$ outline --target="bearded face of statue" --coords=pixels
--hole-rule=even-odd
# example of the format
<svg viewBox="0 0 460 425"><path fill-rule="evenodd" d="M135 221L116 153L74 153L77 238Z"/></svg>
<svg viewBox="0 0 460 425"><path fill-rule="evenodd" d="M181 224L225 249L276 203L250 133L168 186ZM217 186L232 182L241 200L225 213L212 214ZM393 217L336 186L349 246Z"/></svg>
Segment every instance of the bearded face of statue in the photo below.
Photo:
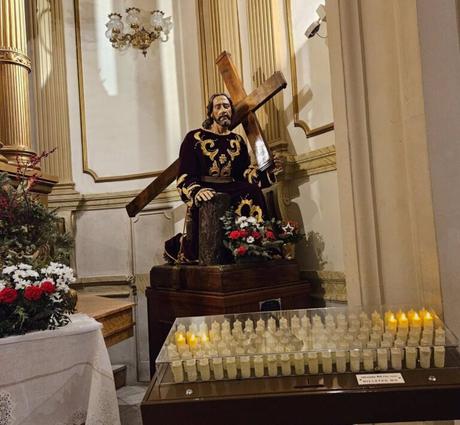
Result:
<svg viewBox="0 0 460 425"><path fill-rule="evenodd" d="M231 126L232 109L229 100L226 96L221 95L217 96L213 99L213 104L212 117L214 121L222 127L227 129Z"/></svg>

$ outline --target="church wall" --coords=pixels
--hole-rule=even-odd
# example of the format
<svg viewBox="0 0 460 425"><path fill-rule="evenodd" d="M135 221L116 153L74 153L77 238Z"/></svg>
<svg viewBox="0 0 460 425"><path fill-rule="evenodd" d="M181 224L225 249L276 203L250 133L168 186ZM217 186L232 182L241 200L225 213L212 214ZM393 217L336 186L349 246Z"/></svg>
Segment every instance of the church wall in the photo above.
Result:
<svg viewBox="0 0 460 425"><path fill-rule="evenodd" d="M112 48L104 35L108 12L116 11L123 13L125 8L133 5L127 1L104 1L81 0L63 3L73 179L78 194L72 198L57 200L63 214L65 210L73 211L69 225L75 230L75 251L74 266L87 291L115 296L128 296L136 302L136 337L110 348L111 362L128 364L128 382L149 379L146 299L144 294L150 268L154 265L163 263L162 250L164 241L182 228L184 209L173 186L131 221L123 207L160 172L175 160L183 136L189 129L199 127L202 120L203 101L201 95L196 6L194 1L165 0L156 2L154 6L148 1L140 1L135 4L143 10L160 9L173 18L174 27L166 43L155 42L148 51L145 59L140 52L130 50L121 53ZM74 5L79 6L76 22ZM145 173L148 177L140 179L138 173ZM135 276L134 288L130 276Z"/></svg>
<svg viewBox="0 0 460 425"><path fill-rule="evenodd" d="M283 92L283 97L285 128L285 138L288 143L288 150L296 164L296 168L304 172L295 172L289 177L288 194L282 194L282 199L289 199L286 206L287 216L302 223L306 233L312 232L307 241L299 243L297 257L303 270L322 270L336 272L344 272L340 216L339 210L337 177L335 161L335 134L333 130L316 136L312 133L321 127L331 125L333 120L327 29L327 23L322 23L319 35L307 40L304 34L310 24L318 19L316 10L320 2L292 0L278 2L280 25L283 29L278 38L278 46L281 57L281 68L288 81L288 87ZM316 154L321 149L330 149L326 154L318 155L323 159L317 164L305 165L302 160Z"/></svg>
<svg viewBox="0 0 460 425"><path fill-rule="evenodd" d="M421 50L425 107L433 200L437 237L444 311L446 321L456 334L460 335L460 314L458 307L460 301L459 284L460 266L458 260L460 249L460 197L457 183L460 179L460 145L459 141L460 125L458 118L460 114L460 83L459 30L457 17L459 16L458 3L453 0L438 2L434 8L432 2L425 0L418 0L417 5Z"/></svg>

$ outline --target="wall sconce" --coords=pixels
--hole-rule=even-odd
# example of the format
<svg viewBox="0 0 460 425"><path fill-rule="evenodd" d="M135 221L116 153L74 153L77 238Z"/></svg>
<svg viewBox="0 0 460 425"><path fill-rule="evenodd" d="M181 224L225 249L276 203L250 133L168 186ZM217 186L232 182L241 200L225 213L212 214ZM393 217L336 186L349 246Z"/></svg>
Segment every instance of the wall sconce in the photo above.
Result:
<svg viewBox="0 0 460 425"><path fill-rule="evenodd" d="M151 12L151 15L148 23L144 24L140 15L141 11L137 6L126 9L127 15L125 19L125 23L123 23L121 14L117 13L112 13L108 14L109 20L106 24L107 30L104 35L111 41L112 47L121 51L125 50L130 46L141 51L145 57L152 42L159 40L165 43L169 38L169 34L172 28L173 24L170 16L165 18L163 11L157 10Z"/></svg>

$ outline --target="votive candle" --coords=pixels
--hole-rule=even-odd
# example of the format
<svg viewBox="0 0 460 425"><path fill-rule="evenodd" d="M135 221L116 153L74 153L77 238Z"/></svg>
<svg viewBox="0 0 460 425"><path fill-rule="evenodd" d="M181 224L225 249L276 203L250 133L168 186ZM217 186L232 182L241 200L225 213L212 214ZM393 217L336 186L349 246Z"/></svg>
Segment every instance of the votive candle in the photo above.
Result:
<svg viewBox="0 0 460 425"><path fill-rule="evenodd" d="M277 357L275 354L271 354L267 356L267 364L268 374L270 377L274 377L278 375L278 366Z"/></svg>
<svg viewBox="0 0 460 425"><path fill-rule="evenodd" d="M391 351L391 364L393 369L397 370L401 370L402 368L402 350L399 348L391 348L390 353Z"/></svg>
<svg viewBox="0 0 460 425"><path fill-rule="evenodd" d="M338 373L342 373L346 372L346 354L344 350L338 350L335 355L336 359L336 368Z"/></svg>
<svg viewBox="0 0 460 425"><path fill-rule="evenodd" d="M180 383L184 381L184 374L182 365L182 361L178 360L171 362L171 367L175 383Z"/></svg>
<svg viewBox="0 0 460 425"><path fill-rule="evenodd" d="M372 350L368 349L364 349L363 352L363 362L364 370L369 372L374 370L374 355Z"/></svg>
<svg viewBox="0 0 460 425"><path fill-rule="evenodd" d="M301 375L304 374L305 370L305 368L304 357L302 353L296 352L294 355L294 364L295 372L297 375Z"/></svg>
<svg viewBox="0 0 460 425"><path fill-rule="evenodd" d="M251 376L250 357L248 356L241 356L239 359L241 373L241 377L244 378L248 378Z"/></svg>
<svg viewBox="0 0 460 425"><path fill-rule="evenodd" d="M197 380L197 376L196 361L195 359L190 359L185 361L185 368L187 376L187 379L189 382L193 382Z"/></svg>
<svg viewBox="0 0 460 425"><path fill-rule="evenodd" d="M236 361L235 357L231 356L226 358L225 359L226 369L228 378L231 379L236 379L237 374L237 370Z"/></svg>
<svg viewBox="0 0 460 425"><path fill-rule="evenodd" d="M377 350L377 360L378 368L381 370L387 370L388 368L388 350L385 348L380 348L378 349Z"/></svg>
<svg viewBox="0 0 460 425"><path fill-rule="evenodd" d="M321 353L322 367L323 373L330 374L332 373L332 359L331 352L329 351L324 351Z"/></svg>
<svg viewBox="0 0 460 425"><path fill-rule="evenodd" d="M214 377L217 380L222 380L224 377L224 373L223 362L221 357L216 357L212 359L212 365L213 369Z"/></svg>
<svg viewBox="0 0 460 425"><path fill-rule="evenodd" d="M210 372L209 359L207 358L202 358L198 360L198 370L200 374L201 380L206 381L210 380Z"/></svg>
<svg viewBox="0 0 460 425"><path fill-rule="evenodd" d="M355 373L360 371L360 350L351 350L350 353L350 370Z"/></svg>
<svg viewBox="0 0 460 425"><path fill-rule="evenodd" d="M415 347L409 346L405 348L405 353L406 367L409 369L414 369L416 368L417 354L417 348Z"/></svg>
<svg viewBox="0 0 460 425"><path fill-rule="evenodd" d="M445 347L443 346L435 346L434 349L434 366L437 368L443 368L445 365Z"/></svg>
<svg viewBox="0 0 460 425"><path fill-rule="evenodd" d="M261 355L257 355L253 357L254 367L254 372L256 377L263 377L264 375L264 365L263 358Z"/></svg>
<svg viewBox="0 0 460 425"><path fill-rule="evenodd" d="M420 354L420 365L421 367L426 369L430 367L431 359L431 348L429 347L423 346L419 348Z"/></svg>
<svg viewBox="0 0 460 425"><path fill-rule="evenodd" d="M319 367L318 356L317 352L308 352L307 356L308 362L309 373L312 374L318 374L319 370Z"/></svg>

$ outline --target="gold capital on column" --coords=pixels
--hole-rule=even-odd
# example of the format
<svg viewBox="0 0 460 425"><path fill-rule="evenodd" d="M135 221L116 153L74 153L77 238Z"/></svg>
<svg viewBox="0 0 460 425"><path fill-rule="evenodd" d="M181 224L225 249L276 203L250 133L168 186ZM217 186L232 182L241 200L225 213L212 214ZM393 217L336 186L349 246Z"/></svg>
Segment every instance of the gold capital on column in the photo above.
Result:
<svg viewBox="0 0 460 425"><path fill-rule="evenodd" d="M30 70L30 60L27 55L27 45L24 0L0 0L0 99L4 99L0 106L0 143L4 145L0 149L0 154L4 155L10 163L15 163L17 157L20 161L24 161L35 154L31 147L30 126L29 95L29 85L28 74Z"/></svg>

